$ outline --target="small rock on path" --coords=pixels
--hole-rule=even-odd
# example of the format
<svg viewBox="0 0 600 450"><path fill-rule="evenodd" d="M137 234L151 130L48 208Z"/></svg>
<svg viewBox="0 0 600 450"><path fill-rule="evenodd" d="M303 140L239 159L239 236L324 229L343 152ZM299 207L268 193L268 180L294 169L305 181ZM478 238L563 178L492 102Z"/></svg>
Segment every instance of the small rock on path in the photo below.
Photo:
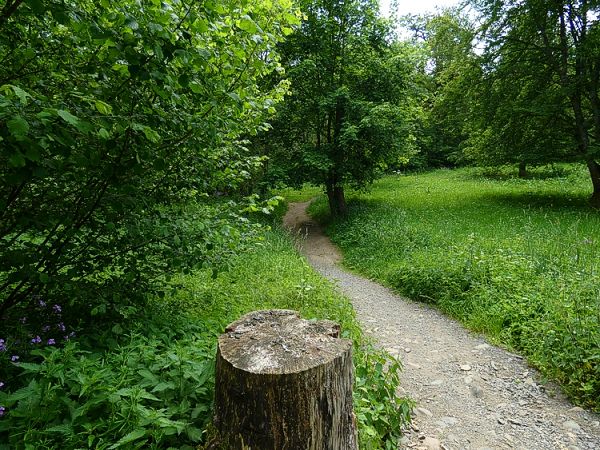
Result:
<svg viewBox="0 0 600 450"><path fill-rule="evenodd" d="M284 225L300 236L300 247L312 266L323 275L336 283L341 291L350 298L364 330L378 341L380 345L402 360L404 367L400 395L409 396L417 402L413 425L406 433L400 448L459 450L517 449L522 450L600 450L600 425L598 415L572 406L553 385L538 385L538 375L521 357L491 345L434 309L398 296L385 287L339 268L342 255L305 211L309 203L291 203L284 219Z"/></svg>

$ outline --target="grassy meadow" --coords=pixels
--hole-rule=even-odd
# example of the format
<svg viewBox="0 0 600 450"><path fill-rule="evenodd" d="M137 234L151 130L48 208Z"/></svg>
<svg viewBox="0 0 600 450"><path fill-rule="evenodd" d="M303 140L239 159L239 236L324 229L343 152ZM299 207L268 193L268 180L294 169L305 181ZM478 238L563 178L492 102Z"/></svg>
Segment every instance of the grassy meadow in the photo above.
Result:
<svg viewBox="0 0 600 450"><path fill-rule="evenodd" d="M486 334L494 341L522 353L549 378L558 380L574 401L600 411L600 213L586 205L590 188L585 168L577 166L559 166L533 170L528 179L518 179L514 168L487 172L481 169L440 170L421 174L388 176L380 180L366 193L349 195L350 213L348 220L329 222L327 230L332 240L343 249L345 266L380 281L412 299L434 304L472 329ZM327 205L323 197L310 207L313 215L326 221Z"/></svg>

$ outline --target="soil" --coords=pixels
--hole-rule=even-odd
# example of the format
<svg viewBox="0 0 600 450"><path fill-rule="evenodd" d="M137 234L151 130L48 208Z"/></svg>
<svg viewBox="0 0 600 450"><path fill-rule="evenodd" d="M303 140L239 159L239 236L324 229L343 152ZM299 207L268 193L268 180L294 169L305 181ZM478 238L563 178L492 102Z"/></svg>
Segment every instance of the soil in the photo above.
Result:
<svg viewBox="0 0 600 450"><path fill-rule="evenodd" d="M541 375L520 356L490 344L483 337L473 333L435 309L399 296L381 285L343 269L338 265L343 256L305 211L309 203L291 203L283 224L299 237L299 246L311 265L324 276L334 282L342 293L350 298L363 329L391 353L399 357L403 363L401 395L410 397L417 402L411 427L406 432L399 448L438 450L478 450L501 449L539 450L600 450L600 416L575 406L565 399L558 388L550 383L543 383Z"/></svg>

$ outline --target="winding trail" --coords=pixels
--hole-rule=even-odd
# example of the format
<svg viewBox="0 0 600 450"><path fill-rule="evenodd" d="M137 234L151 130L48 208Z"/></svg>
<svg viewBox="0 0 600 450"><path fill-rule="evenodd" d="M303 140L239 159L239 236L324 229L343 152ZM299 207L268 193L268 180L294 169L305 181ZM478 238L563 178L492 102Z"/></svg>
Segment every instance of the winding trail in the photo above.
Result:
<svg viewBox="0 0 600 450"><path fill-rule="evenodd" d="M481 337L472 333L434 309L398 296L385 287L342 269L337 264L342 259L339 251L324 234L319 225L310 219L306 212L309 202L290 204L283 225L299 235L301 249L312 266L325 277L333 281L351 301L363 328L391 353L400 357L404 365L401 395L407 395L417 401L413 425L407 431L400 448L436 450L486 450L495 449L544 450L600 450L600 417L570 404L554 386L538 384L541 376L519 356L489 344Z"/></svg>

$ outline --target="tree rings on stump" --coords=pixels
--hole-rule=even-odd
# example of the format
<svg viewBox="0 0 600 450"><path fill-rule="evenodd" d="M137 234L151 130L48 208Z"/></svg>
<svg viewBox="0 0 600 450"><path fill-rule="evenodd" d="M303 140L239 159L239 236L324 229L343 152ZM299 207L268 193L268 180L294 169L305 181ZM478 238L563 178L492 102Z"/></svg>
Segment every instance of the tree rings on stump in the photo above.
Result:
<svg viewBox="0 0 600 450"><path fill-rule="evenodd" d="M278 450L324 449L333 450L357 450L357 433L352 407L352 387L353 383L352 344L350 340L339 338L340 326L330 321L312 321L301 319L297 312L288 310L269 310L249 313L227 327L224 334L219 337L217 356L215 406L215 423L222 446L227 449Z"/></svg>

